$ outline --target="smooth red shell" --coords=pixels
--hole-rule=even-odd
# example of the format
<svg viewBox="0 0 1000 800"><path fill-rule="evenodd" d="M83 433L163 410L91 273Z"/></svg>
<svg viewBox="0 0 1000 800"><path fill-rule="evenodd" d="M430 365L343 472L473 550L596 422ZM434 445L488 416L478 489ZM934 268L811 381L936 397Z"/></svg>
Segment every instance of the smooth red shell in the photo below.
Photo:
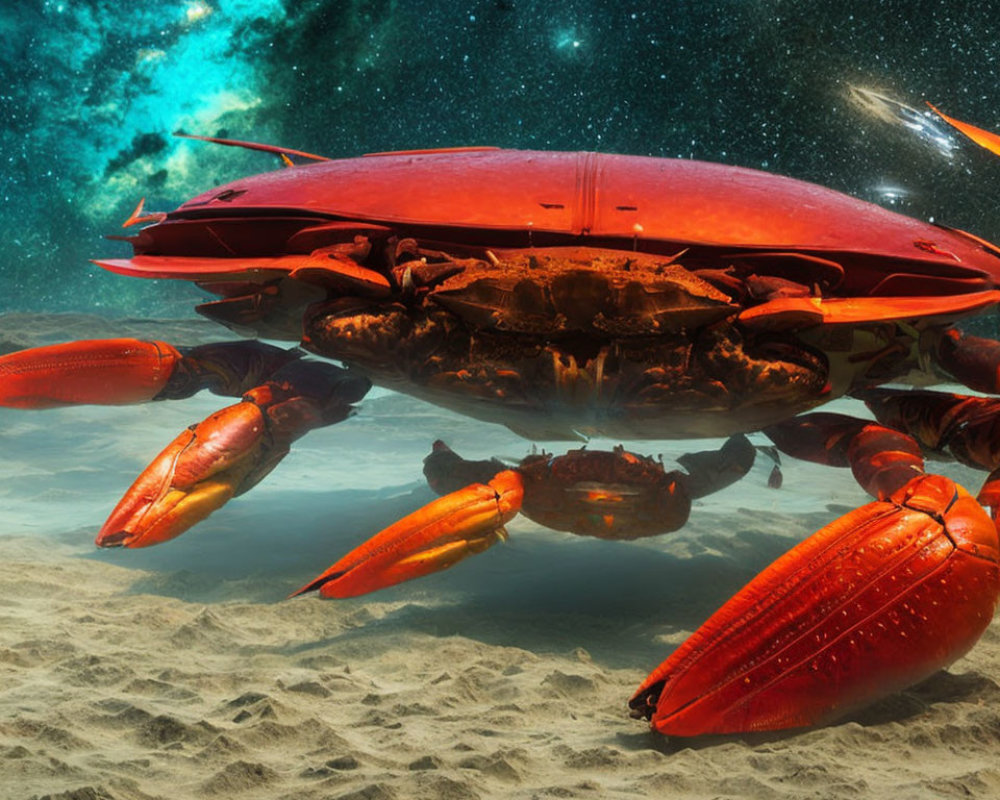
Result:
<svg viewBox="0 0 1000 800"><path fill-rule="evenodd" d="M804 251L841 251L970 268L1000 277L1000 260L976 241L957 232L909 218L818 185L760 171L699 161L610 154L485 149L479 150L392 154L328 161L248 177L204 193L181 206L172 216L252 214L280 209L383 224L490 231L532 231L605 238Z"/></svg>

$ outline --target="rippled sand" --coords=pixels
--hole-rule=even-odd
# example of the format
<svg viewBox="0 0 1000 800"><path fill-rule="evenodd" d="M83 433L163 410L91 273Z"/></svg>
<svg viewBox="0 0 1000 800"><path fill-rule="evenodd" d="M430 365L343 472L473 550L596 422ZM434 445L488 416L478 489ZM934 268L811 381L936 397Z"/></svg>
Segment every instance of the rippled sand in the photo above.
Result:
<svg viewBox="0 0 1000 800"><path fill-rule="evenodd" d="M32 413L0 410L0 505L5 511L0 546L0 797L81 800L224 797L267 798L685 797L712 798L997 797L1000 793L1000 688L1000 624L994 624L976 649L951 669L836 726L781 735L668 741L627 716L624 702L644 675L752 574L835 514L866 500L847 473L788 463L784 489L766 490L767 464L723 495L699 502L684 532L633 544L594 541L546 531L522 520L510 525L511 541L446 573L357 600L282 599L354 544L431 497L418 479L421 457L440 434L471 455L522 455L526 445L515 438L395 396L374 396L354 419L311 435L262 485L175 542L145 551L96 552L90 544L97 527L134 474L178 430L228 401L210 397L128 409L82 408ZM86 317L18 317L0 318L0 346L32 344L52 338L109 335L112 326ZM159 326L154 335L192 343L215 334L212 328L186 323ZM113 329L154 336L151 326L119 322Z"/></svg>

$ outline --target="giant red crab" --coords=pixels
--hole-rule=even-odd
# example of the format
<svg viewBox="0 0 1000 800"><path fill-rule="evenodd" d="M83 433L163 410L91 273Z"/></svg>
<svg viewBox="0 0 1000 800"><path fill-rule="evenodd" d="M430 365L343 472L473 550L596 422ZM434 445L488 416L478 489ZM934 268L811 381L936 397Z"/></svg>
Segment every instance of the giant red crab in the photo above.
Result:
<svg viewBox="0 0 1000 800"><path fill-rule="evenodd" d="M403 152L336 161L266 146L224 141L322 162L240 180L196 197L169 214L134 214L126 224L150 222L131 238L133 258L97 262L124 275L190 280L220 297L198 311L231 327L297 343L344 366L252 341L177 348L161 341L99 340L32 349L0 358L0 404L35 408L71 403L127 403L185 397L204 388L243 399L182 432L141 474L99 531L98 545L139 547L171 539L262 479L305 431L344 420L374 381L536 439L577 438L593 433L633 438L732 437L722 451L688 456L683 473L620 450L531 457L518 466L463 460L439 443L427 461L427 477L444 496L378 534L300 590L343 598L444 568L495 543L518 510L552 527L623 540L677 529L687 518L691 497L709 494L746 473L754 453L741 434L762 429L786 454L851 468L863 487L879 499L832 522L774 563L718 611L642 683L629 705L660 732L676 735L775 729L820 723L928 675L966 652L988 626L1000 595L996 517L1000 506L1000 441L996 400L875 388L930 366L982 392L1000 392L1000 343L962 335L952 323L1000 302L1000 249L969 234L909 219L820 187L766 173L698 162L586 153L521 152L482 148ZM925 474L922 450L943 451L991 472L977 500L943 476ZM878 422L808 411L848 392L867 400Z"/></svg>

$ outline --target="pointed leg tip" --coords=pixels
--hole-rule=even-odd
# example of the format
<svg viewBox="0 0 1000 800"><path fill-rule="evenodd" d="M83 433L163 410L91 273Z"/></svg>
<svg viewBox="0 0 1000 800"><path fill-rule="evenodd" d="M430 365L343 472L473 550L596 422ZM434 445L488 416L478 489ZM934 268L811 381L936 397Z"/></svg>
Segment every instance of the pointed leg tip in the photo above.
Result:
<svg viewBox="0 0 1000 800"><path fill-rule="evenodd" d="M103 548L128 547L133 536L127 531L121 529L116 531L99 533L95 540L96 546Z"/></svg>
<svg viewBox="0 0 1000 800"><path fill-rule="evenodd" d="M314 592L318 592L320 596L328 599L337 597L330 586L331 583L344 575L346 571L331 573L324 573L288 595L286 599L290 599L308 594Z"/></svg>
<svg viewBox="0 0 1000 800"><path fill-rule="evenodd" d="M317 589L314 583L310 583L290 593L286 597L286 599L291 599L309 594Z"/></svg>

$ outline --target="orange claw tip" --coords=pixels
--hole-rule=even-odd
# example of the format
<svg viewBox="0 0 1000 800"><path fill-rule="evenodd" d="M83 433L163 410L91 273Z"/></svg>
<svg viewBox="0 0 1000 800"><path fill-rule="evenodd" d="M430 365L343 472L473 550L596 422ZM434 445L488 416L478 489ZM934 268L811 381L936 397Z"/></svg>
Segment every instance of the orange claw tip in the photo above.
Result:
<svg viewBox="0 0 1000 800"><path fill-rule="evenodd" d="M152 500L130 491L112 513L95 540L96 545L103 548L116 547L137 548L153 546L175 538L222 506L234 495L237 482L224 479L204 481L186 490L171 488L162 496Z"/></svg>
<svg viewBox="0 0 1000 800"><path fill-rule="evenodd" d="M129 533L123 530L113 531L106 531L102 529L95 540L95 544L99 547L106 548L123 546L127 546L127 540L129 537Z"/></svg>

